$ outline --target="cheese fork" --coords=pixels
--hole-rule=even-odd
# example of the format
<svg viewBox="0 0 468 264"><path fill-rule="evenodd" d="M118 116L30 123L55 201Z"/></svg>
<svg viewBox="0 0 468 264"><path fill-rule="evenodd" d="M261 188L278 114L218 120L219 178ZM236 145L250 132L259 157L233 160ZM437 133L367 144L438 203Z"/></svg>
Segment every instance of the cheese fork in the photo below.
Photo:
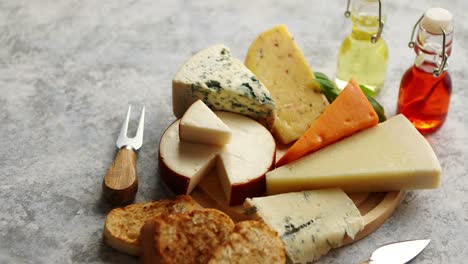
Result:
<svg viewBox="0 0 468 264"><path fill-rule="evenodd" d="M141 109L140 119L135 137L131 138L127 137L128 126L131 110L131 105L129 105L126 117L117 140L116 145L119 150L112 164L104 177L102 185L104 195L109 202L115 205L119 205L126 204L134 200L138 187L138 182L136 162L137 159L136 152L142 145L143 141L143 136L145 112L145 106Z"/></svg>

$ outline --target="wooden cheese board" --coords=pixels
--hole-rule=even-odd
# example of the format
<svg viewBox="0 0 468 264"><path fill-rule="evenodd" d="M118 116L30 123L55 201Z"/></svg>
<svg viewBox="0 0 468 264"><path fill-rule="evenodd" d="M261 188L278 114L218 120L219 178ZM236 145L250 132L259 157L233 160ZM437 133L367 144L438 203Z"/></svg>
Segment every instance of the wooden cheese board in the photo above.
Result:
<svg viewBox="0 0 468 264"><path fill-rule="evenodd" d="M395 192L371 193L359 193L349 194L349 196L359 210L364 220L364 229L357 234L354 240L346 236L343 242L343 246L359 240L365 237L377 229L390 217L404 196L404 191L397 191ZM220 183L215 169L207 175L191 193L192 198L202 206L208 208L215 208L224 212L230 216L236 222L250 219L250 216L245 214L242 205L236 206L229 206L226 199ZM277 158L283 154L288 147L282 145L277 152Z"/></svg>

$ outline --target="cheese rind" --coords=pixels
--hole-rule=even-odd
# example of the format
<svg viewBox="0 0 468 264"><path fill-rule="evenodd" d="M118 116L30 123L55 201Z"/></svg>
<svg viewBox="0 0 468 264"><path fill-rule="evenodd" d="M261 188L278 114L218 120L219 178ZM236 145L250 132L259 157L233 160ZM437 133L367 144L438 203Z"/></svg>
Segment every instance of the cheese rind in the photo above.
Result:
<svg viewBox="0 0 468 264"><path fill-rule="evenodd" d="M288 256L292 263L309 263L318 259L325 254L332 248L340 247L346 234L352 238L364 227L364 222L359 211L348 196L342 190L334 188L335 189L325 189L313 191L297 192L276 195L256 198L246 199L244 206L248 211L252 210L256 212L254 217L262 220L279 234L285 245Z"/></svg>
<svg viewBox="0 0 468 264"><path fill-rule="evenodd" d="M403 115L397 115L378 125L358 133L293 162L271 171L266 175L267 187L267 193L271 194L334 187L339 187L348 193L359 192L374 192L397 191L407 189L424 189L439 187L441 170L438 160L430 145L425 139Z"/></svg>
<svg viewBox="0 0 468 264"><path fill-rule="evenodd" d="M185 63L177 73L173 80L173 110L176 117L180 119L190 105L197 100L200 99L213 110L233 112L250 117L269 127L273 125L275 116L274 111L275 105L268 90L264 86L255 76L240 60L233 58L229 49L223 45L216 45L200 51L196 54Z"/></svg>
<svg viewBox="0 0 468 264"><path fill-rule="evenodd" d="M194 143L218 145L225 145L230 141L231 135L231 130L222 120L217 117L215 113L200 100L198 100L190 106L181 119L179 125L179 135L181 140Z"/></svg>
<svg viewBox="0 0 468 264"><path fill-rule="evenodd" d="M338 141L343 138L350 136L359 131L378 124L378 116L369 102L366 96L361 90L357 82L351 80L348 84L333 102L318 119L317 118L307 130L287 151L276 164L276 168L289 163L328 145Z"/></svg>
<svg viewBox="0 0 468 264"><path fill-rule="evenodd" d="M273 130L274 136L281 142L287 144L299 138L307 129L316 118L325 110L328 105L328 101L322 93L318 84L315 80L315 78L301 51L284 25L280 25L260 34L251 45L245 60L246 65L269 90L276 104L276 111L277 115Z"/></svg>
<svg viewBox="0 0 468 264"><path fill-rule="evenodd" d="M181 141L179 135L179 119L166 129L160 141L159 150L159 160L161 175L163 180L172 190L178 194L189 194L201 180L203 176L207 174L215 166L218 153L222 150L222 146L199 144Z"/></svg>
<svg viewBox="0 0 468 264"><path fill-rule="evenodd" d="M186 194L190 193L203 177L216 167L226 199L230 205L241 204L246 197L252 197L264 194L265 190L265 173L273 167L275 160L276 144L270 132L263 126L250 118L229 112L216 112L216 114L232 131L231 141L222 147L213 145L195 144L179 140L179 121L174 122L165 132L160 141L159 159L162 179L175 193Z"/></svg>

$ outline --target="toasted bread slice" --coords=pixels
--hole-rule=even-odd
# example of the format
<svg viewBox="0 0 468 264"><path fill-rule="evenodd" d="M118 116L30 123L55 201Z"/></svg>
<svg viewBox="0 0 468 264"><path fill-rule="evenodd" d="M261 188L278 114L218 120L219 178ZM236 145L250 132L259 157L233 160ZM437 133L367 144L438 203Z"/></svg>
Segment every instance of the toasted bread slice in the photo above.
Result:
<svg viewBox="0 0 468 264"><path fill-rule="evenodd" d="M140 235L141 239L142 257L141 259L143 263L155 263L168 264L175 263L180 264L187 263L207 263L211 257L216 248L225 241L234 228L234 224L230 217L222 212L215 209L204 209L202 210L195 210L189 213L183 214L162 214L152 220L147 221L144 226Z"/></svg>
<svg viewBox="0 0 468 264"><path fill-rule="evenodd" d="M174 200L162 200L154 202L133 204L122 208L115 208L107 216L104 228L103 235L104 241L113 248L124 253L137 256L140 254L139 243L139 235L141 227L144 225L145 221L162 213L182 213L189 212L195 209L202 208L189 196L183 195L178 197Z"/></svg>
<svg viewBox="0 0 468 264"><path fill-rule="evenodd" d="M207 264L231 264L256 263L254 264L286 263L285 249L283 244L276 231L273 230L262 222L251 220L237 223L234 228L234 230L223 244L219 247L217 249Z"/></svg>

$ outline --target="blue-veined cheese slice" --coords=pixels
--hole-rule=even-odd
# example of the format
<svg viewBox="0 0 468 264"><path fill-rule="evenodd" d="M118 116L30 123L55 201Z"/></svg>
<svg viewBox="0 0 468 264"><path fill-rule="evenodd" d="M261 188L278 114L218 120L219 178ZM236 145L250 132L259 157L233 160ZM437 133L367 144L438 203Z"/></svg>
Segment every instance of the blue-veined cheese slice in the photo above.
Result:
<svg viewBox="0 0 468 264"><path fill-rule="evenodd" d="M424 189L437 188L440 183L441 168L435 154L427 141L403 115L397 115L378 125L358 133L293 162L285 165L267 173L266 177L267 185L267 193L273 194L296 191L335 187L339 187L347 193L360 192L375 192L396 191L408 189Z"/></svg>
<svg viewBox="0 0 468 264"><path fill-rule="evenodd" d="M274 121L275 115L274 111L275 105L271 98L270 92L265 87L241 61L232 57L230 50L225 45L216 45L200 51L196 54L185 63L177 73L173 81L173 110L176 117L180 119L185 112L196 100L200 99L213 110L226 111L232 112L251 117L268 127L272 127Z"/></svg>
<svg viewBox="0 0 468 264"><path fill-rule="evenodd" d="M364 222L359 211L351 200L342 190L336 188L311 191L295 192L256 198L246 199L244 206L248 212L255 212L254 217L263 221L278 233L284 243L288 256L292 263L311 263L327 253L332 248L340 247L346 234L352 238L364 227Z"/></svg>

